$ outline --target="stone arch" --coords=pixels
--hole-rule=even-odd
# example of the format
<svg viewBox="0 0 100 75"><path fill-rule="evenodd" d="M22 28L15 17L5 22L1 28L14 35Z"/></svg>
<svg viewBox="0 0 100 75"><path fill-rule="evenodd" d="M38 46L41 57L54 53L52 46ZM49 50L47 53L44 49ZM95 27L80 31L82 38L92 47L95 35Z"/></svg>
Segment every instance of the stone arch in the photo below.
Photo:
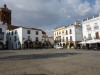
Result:
<svg viewBox="0 0 100 75"><path fill-rule="evenodd" d="M18 45L18 49L21 49L21 44L19 40Z"/></svg>
<svg viewBox="0 0 100 75"><path fill-rule="evenodd" d="M26 40L24 43L24 49L27 49L28 47L28 42Z"/></svg>
<svg viewBox="0 0 100 75"><path fill-rule="evenodd" d="M24 49L29 49L33 48L33 42L30 40L28 40L24 42Z"/></svg>
<svg viewBox="0 0 100 75"><path fill-rule="evenodd" d="M29 43L29 48L33 48L33 42L31 40Z"/></svg>
<svg viewBox="0 0 100 75"><path fill-rule="evenodd" d="M70 42L70 48L74 47L74 43L72 42Z"/></svg>

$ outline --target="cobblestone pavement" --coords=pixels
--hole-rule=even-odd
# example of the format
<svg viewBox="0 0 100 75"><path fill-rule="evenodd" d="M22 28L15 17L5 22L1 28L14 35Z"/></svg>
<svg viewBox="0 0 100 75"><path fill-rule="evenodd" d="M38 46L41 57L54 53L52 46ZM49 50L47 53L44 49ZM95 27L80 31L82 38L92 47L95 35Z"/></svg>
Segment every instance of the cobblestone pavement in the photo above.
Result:
<svg viewBox="0 0 100 75"><path fill-rule="evenodd" d="M36 50L5 50L0 51L0 75L100 75L100 51L88 50L90 51L82 50L70 50L62 49L64 50L47 49L38 50L40 49Z"/></svg>

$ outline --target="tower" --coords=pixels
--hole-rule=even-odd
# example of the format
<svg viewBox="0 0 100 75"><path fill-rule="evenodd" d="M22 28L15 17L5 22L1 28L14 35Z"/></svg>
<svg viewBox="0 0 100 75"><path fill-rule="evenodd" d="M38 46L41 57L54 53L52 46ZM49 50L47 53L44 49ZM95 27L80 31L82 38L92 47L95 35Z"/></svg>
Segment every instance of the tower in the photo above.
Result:
<svg viewBox="0 0 100 75"><path fill-rule="evenodd" d="M8 9L6 4L4 4L4 7L0 8L0 22L7 23L9 25L11 25L11 10Z"/></svg>

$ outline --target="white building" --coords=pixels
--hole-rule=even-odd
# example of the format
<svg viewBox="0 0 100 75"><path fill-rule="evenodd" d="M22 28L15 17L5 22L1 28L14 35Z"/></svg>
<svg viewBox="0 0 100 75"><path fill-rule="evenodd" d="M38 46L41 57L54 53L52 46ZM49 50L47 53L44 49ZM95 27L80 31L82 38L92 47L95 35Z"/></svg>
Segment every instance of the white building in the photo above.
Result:
<svg viewBox="0 0 100 75"><path fill-rule="evenodd" d="M2 49L6 48L6 33L7 25L2 23L1 21L0 23L0 49Z"/></svg>
<svg viewBox="0 0 100 75"><path fill-rule="evenodd" d="M83 43L89 44L94 43L100 43L100 15L97 15L90 18L85 19L87 20L83 20L82 25L82 29L83 27L82 31L83 29Z"/></svg>
<svg viewBox="0 0 100 75"><path fill-rule="evenodd" d="M63 46L68 47L66 48L77 47L75 46L79 43L78 42L82 41L82 27L78 21L75 22L75 23L68 26L64 26L54 29L54 37L55 43L62 45ZM57 43L57 42L58 42L59 43Z"/></svg>
<svg viewBox="0 0 100 75"><path fill-rule="evenodd" d="M19 27L17 28L12 30L8 30L7 33L8 38L7 36L8 42L8 48L11 49L18 49L22 48L23 49L32 48L41 47L42 40L43 32L41 29L31 28Z"/></svg>

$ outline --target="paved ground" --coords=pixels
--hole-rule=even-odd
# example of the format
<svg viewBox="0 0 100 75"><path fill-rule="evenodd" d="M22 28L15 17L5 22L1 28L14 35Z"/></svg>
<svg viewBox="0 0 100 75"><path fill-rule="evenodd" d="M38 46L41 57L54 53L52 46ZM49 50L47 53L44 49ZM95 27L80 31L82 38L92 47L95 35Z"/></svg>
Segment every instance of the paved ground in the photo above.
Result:
<svg viewBox="0 0 100 75"><path fill-rule="evenodd" d="M90 50L92 51L80 50L59 50L49 49L47 50L12 50L0 51L0 75L100 75L100 51L96 51Z"/></svg>

